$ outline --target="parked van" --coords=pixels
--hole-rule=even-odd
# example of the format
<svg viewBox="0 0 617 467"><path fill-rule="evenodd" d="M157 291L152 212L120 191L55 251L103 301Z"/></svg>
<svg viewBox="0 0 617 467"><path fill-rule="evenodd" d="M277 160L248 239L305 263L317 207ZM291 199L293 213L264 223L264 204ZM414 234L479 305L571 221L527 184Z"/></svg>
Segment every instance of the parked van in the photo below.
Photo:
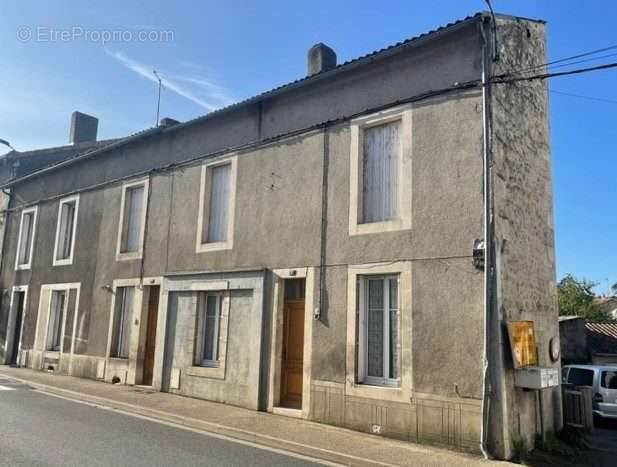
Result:
<svg viewBox="0 0 617 467"><path fill-rule="evenodd" d="M565 365L562 370L562 382L578 386L588 386L592 388L593 394L593 409L594 415L604 418L612 418L617 419L617 365Z"/></svg>

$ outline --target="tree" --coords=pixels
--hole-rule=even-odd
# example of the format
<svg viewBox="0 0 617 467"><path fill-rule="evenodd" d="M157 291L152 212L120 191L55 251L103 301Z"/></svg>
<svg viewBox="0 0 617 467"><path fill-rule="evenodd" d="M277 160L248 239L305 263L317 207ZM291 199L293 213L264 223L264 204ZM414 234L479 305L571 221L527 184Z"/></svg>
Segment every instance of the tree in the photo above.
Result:
<svg viewBox="0 0 617 467"><path fill-rule="evenodd" d="M613 296L617 296L617 282L615 283L611 286L611 289Z"/></svg>
<svg viewBox="0 0 617 467"><path fill-rule="evenodd" d="M612 316L595 302L595 295L592 289L598 284L584 279L580 280L568 273L558 284L559 310L559 315L574 316L580 316L590 321L613 321Z"/></svg>

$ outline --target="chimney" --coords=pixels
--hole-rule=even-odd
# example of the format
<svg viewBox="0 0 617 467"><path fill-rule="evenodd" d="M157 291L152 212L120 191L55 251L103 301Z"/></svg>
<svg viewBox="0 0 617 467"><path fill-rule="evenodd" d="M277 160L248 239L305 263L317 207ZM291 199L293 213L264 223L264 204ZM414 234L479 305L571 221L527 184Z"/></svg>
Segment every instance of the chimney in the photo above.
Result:
<svg viewBox="0 0 617 467"><path fill-rule="evenodd" d="M308 52L308 74L309 76L335 68L337 64L337 59L336 54L333 49L322 43L317 43L310 48Z"/></svg>
<svg viewBox="0 0 617 467"><path fill-rule="evenodd" d="M160 120L159 126L164 127L168 127L176 125L180 123L180 122L172 118L168 117L165 117Z"/></svg>
<svg viewBox="0 0 617 467"><path fill-rule="evenodd" d="M71 114L71 120L69 137L69 141L71 144L96 141L97 137L98 122L98 118L76 111Z"/></svg>

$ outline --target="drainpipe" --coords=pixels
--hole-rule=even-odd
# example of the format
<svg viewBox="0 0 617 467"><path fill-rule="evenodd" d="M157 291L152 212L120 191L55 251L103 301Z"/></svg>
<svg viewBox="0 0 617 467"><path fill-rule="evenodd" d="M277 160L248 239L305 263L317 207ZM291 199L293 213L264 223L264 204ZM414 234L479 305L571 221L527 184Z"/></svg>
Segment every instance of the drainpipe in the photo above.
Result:
<svg viewBox="0 0 617 467"><path fill-rule="evenodd" d="M484 31L483 23L479 23L479 28L483 43L482 48L482 74L481 78L482 84L483 136L483 195L484 211L483 215L484 221L484 293L483 346L482 369L483 373L480 442L480 448L484 458L489 459L486 440L488 431L491 396L492 390L490 380L488 353L490 338L491 281L492 271L492 250L490 178L490 164L489 133L490 129L488 111L489 102L488 87L487 41Z"/></svg>

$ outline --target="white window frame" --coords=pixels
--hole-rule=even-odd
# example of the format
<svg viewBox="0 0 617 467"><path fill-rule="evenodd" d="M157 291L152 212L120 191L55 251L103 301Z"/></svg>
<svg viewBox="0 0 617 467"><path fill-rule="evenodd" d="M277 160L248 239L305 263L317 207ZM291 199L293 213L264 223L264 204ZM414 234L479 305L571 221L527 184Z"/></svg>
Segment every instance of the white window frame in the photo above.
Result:
<svg viewBox="0 0 617 467"><path fill-rule="evenodd" d="M345 394L349 396L389 401L408 403L413 394L412 375L413 370L412 353L412 338L413 334L412 323L412 266L410 261L395 261L397 262L357 264L349 266L347 276L347 313L346 350L346 371ZM368 384L360 381L362 362L356 357L360 356L357 330L359 298L357 289L358 277L371 275L398 275L399 279L398 290L399 306L399 375L400 383L397 387L385 385L381 386Z"/></svg>
<svg viewBox="0 0 617 467"><path fill-rule="evenodd" d="M220 353L221 348L219 344L221 331L221 325L223 310L224 293L220 292L200 292L197 304L196 325L196 333L194 359L194 366L209 367L220 367ZM213 347L213 355L218 357L215 359L204 359L204 343L206 332L207 321L205 316L200 316L207 313L207 299L211 296L216 297L216 303L217 311L214 324L215 328Z"/></svg>
<svg viewBox="0 0 617 467"><path fill-rule="evenodd" d="M194 283L188 288L198 293L202 292L212 295L216 294L221 296L219 319L218 328L219 332L217 341L218 359L214 364L210 364L206 361L207 367L199 364L203 362L197 362L197 350L201 344L198 327L199 321L198 317L199 309L199 295L195 295L195 316L194 314L195 332L193 342L194 347L191 352L192 366L188 367L184 370L187 376L224 380L226 373L227 350L230 307L231 298L228 283L219 281ZM182 288L172 290L187 290Z"/></svg>
<svg viewBox="0 0 617 467"><path fill-rule="evenodd" d="M131 356L131 348L134 330L133 327L133 322L137 291L137 286L133 285L127 285L123 284L121 285L114 286L113 290L114 294L113 307L113 311L111 316L110 329L110 341L109 356L113 359L128 360ZM128 336L126 336L127 354L126 356L119 355L119 348L114 349L114 337L115 329L114 324L116 319L116 315L123 305L118 302L118 295L119 289L132 289L132 298L128 307L123 310L123 315L119 324L118 333L122 330L124 321L127 323Z"/></svg>
<svg viewBox="0 0 617 467"><path fill-rule="evenodd" d="M350 124L350 140L349 221L349 236L405 230L412 229L412 108L410 104L389 109L373 114L352 120ZM363 223L363 201L362 197L363 189L364 135L365 129L397 121L401 121L400 138L401 148L399 162L399 213L398 218L375 222Z"/></svg>
<svg viewBox="0 0 617 467"><path fill-rule="evenodd" d="M59 355L61 360L66 355L69 359L69 375L72 371L72 358L74 351L76 326L79 313L80 295L81 283L78 282L74 283L64 283L42 284L40 289L37 319L33 349L36 355L41 356L39 369L43 369L44 360L44 356L48 354L55 355ZM62 291L66 292L66 297L62 328L61 346L59 351L53 351L47 350L47 343L49 323L51 316L52 293ZM75 290L75 298L73 320L71 325L72 333L70 348L66 349L64 345L66 327L68 316L68 308L70 301L71 290Z"/></svg>
<svg viewBox="0 0 617 467"><path fill-rule="evenodd" d="M73 261L77 228L80 194L70 196L61 200L59 204L54 248L53 257L53 266L71 265ZM65 204L72 203L70 202L75 202L75 207L73 221L71 241L70 252L68 258L60 259L57 258L60 240L60 233L62 218L62 209Z"/></svg>
<svg viewBox="0 0 617 467"><path fill-rule="evenodd" d="M65 328L68 311L70 293L70 289L58 289L50 291L50 300L47 324L45 344L45 352L63 352ZM57 316L53 315L58 310L52 308L54 294L63 294L64 297L61 311L60 309L61 319L58 337L58 343L57 347L53 346L53 342L50 342L50 326L52 323L52 315L56 321L54 324L57 324ZM52 331L51 335L52 339L54 334Z"/></svg>
<svg viewBox="0 0 617 467"><path fill-rule="evenodd" d="M400 383L401 361L400 363L401 348L400 338L401 334L400 305L397 310L398 315L397 324L397 335L399 339L398 345L399 349L398 378L393 378L387 374L389 370L390 343L389 338L390 321L389 286L389 281L396 281L397 285L397 303L400 304L400 277L396 274L381 274L377 275L369 274L358 276L358 312L359 316L358 327L358 340L359 344L358 349L358 368L357 375L358 383L379 386L384 386L399 387ZM378 377L368 376L368 354L367 356L368 328L367 322L368 314L368 291L367 282L370 280L382 280L384 284L383 309L383 365L384 377Z"/></svg>
<svg viewBox="0 0 617 467"><path fill-rule="evenodd" d="M16 256L15 263L15 270L26 270L31 268L34 247L34 243L36 232L38 213L38 206L33 207L22 210L20 221L20 225L19 230ZM30 246L28 259L27 263L20 264L19 260L22 243L22 236L23 232L24 220L25 215L33 212L32 234L30 240Z"/></svg>
<svg viewBox="0 0 617 467"><path fill-rule="evenodd" d="M149 179L143 179L123 184L122 189L117 241L116 256L116 261L131 260L143 258L143 250L147 208L148 210L149 186ZM127 190L140 185L144 187L144 191L142 203L141 220L139 247L137 251L127 252L122 252L122 238L126 203L126 198Z"/></svg>
<svg viewBox="0 0 617 467"><path fill-rule="evenodd" d="M237 176L237 156L234 156L221 159L203 164L201 170L198 219L196 242L196 252L200 253L212 251L232 249L234 240L235 208L236 200ZM227 164L231 165L229 177L229 196L228 205L229 209L228 216L226 241L216 242L202 242L204 230L208 228L209 219L205 218L206 199L210 200L210 195L206 196L207 192L211 187L208 181L213 168Z"/></svg>

